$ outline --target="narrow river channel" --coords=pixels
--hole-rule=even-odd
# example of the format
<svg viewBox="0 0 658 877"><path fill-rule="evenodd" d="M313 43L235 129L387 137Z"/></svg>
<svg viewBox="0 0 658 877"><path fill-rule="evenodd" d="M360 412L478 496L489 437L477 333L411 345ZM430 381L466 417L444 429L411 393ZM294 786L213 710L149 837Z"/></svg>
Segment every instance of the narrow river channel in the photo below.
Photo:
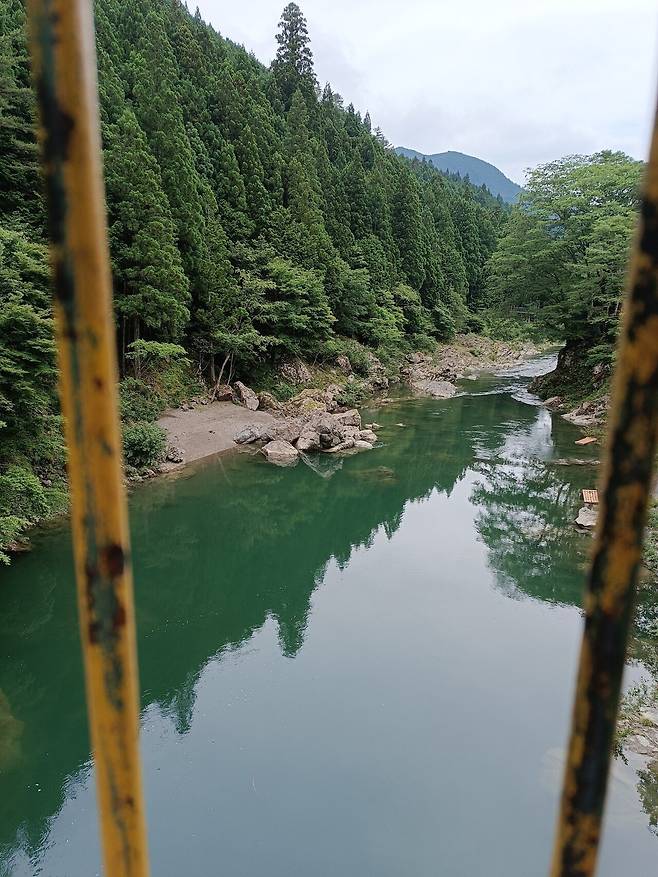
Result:
<svg viewBox="0 0 658 877"><path fill-rule="evenodd" d="M153 876L162 877L545 877L550 855L580 630L584 566L591 539L573 528L581 487L594 486L599 448L576 448L579 431L543 408L527 391L528 376L551 367L545 359L503 375L462 382L462 395L450 400L399 401L363 413L380 424L381 447L355 456L281 470L246 452L223 455L137 489L131 498L142 695L142 744ZM62 524L37 535L34 551L0 574L0 876L90 877L101 872L93 777L88 746L68 529ZM599 877L655 875L658 846L634 763L615 763ZM588 465L563 465L577 457ZM633 665L629 680L644 671Z"/></svg>

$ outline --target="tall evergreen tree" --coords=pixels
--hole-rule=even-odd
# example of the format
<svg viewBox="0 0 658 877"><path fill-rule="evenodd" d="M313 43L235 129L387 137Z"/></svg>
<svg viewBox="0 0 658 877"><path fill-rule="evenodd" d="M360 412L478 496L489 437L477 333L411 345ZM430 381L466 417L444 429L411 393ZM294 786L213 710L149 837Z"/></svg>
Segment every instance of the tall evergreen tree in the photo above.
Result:
<svg viewBox="0 0 658 877"><path fill-rule="evenodd" d="M295 91L299 88L308 97L314 96L317 83L313 65L313 59L306 21L298 5L291 1L283 10L276 37L278 49L272 65L272 70L284 107L289 108Z"/></svg>
<svg viewBox="0 0 658 877"><path fill-rule="evenodd" d="M105 168L116 310L120 324L121 350L124 355L128 343L142 337L144 330L153 338L165 340L180 340L189 319L189 283L184 273L169 204L163 189L159 168L131 109L126 108L116 122L108 126L106 133Z"/></svg>

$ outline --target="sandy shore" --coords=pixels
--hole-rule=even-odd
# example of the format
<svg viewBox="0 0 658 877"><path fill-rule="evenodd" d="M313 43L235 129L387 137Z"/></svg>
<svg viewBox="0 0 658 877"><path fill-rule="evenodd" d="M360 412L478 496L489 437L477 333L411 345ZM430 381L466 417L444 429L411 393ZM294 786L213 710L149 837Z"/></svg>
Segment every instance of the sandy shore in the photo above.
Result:
<svg viewBox="0 0 658 877"><path fill-rule="evenodd" d="M217 402L187 410L175 409L164 413L157 423L167 431L168 444L184 450L185 463L175 464L168 463L163 468L167 470L179 468L187 463L236 447L233 438L240 429L249 424L259 424L264 425L273 422L274 417L266 411L250 411L231 402Z"/></svg>

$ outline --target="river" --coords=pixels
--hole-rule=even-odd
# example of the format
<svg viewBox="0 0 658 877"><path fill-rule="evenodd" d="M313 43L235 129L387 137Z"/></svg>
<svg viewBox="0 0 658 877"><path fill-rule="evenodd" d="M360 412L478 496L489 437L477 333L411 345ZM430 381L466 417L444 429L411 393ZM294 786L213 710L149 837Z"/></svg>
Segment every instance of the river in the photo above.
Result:
<svg viewBox="0 0 658 877"><path fill-rule="evenodd" d="M595 484L595 466L559 464L576 456L594 462L601 450L574 446L579 431L539 405L526 389L529 375L550 365L539 360L503 375L464 381L455 399L406 401L374 408L363 415L380 423L381 447L340 461L322 457L322 468L279 469L246 452L219 456L135 489L130 504L135 573L142 700L142 748L153 875L160 877L339 877L543 877L548 871L580 631L584 563L591 539L572 528L581 488ZM4 877L88 877L101 872L94 785L87 734L68 529L63 523L37 534L34 551L0 573L0 874ZM639 764L614 763L599 877L645 877L656 872L658 839L649 827L650 804L638 778ZM642 666L631 667L627 679L642 675Z"/></svg>

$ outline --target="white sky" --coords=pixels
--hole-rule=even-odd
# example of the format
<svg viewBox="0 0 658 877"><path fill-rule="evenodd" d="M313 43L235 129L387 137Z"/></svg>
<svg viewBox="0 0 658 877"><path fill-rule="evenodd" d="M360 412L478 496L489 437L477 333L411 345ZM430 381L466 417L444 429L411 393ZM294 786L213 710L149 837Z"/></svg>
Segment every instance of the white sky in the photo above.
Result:
<svg viewBox="0 0 658 877"><path fill-rule="evenodd" d="M453 149L491 161L517 182L522 182L525 168L575 152L589 153L605 148L621 149L636 157L645 158L656 91L658 8L656 0L373 0L297 0L308 22L318 79L322 85L327 81L362 113L367 109L391 142L429 153ZM243 45L268 65L276 50L274 35L285 0L197 0L203 17L224 35Z"/></svg>

